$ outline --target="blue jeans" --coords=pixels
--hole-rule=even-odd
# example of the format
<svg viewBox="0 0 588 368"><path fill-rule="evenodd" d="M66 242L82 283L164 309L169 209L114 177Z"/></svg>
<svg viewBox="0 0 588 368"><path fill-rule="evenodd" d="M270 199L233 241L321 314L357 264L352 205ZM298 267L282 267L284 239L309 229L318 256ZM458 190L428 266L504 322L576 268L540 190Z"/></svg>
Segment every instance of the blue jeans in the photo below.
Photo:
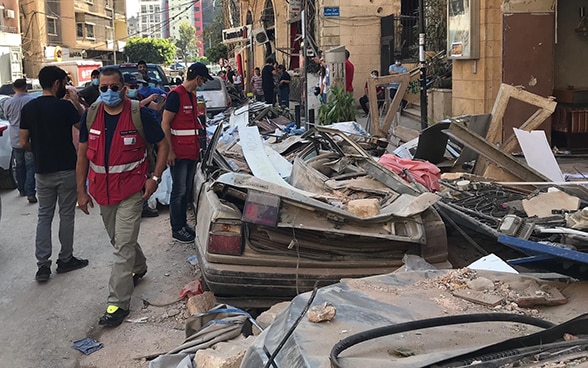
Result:
<svg viewBox="0 0 588 368"><path fill-rule="evenodd" d="M52 252L52 223L56 206L59 205L59 226L58 235L61 246L61 250L58 259L66 263L72 258L74 233L75 211L77 199L76 176L75 170L68 170L53 173L43 174L36 174L38 201L38 220L36 232L35 251L38 266L46 265L50 267L51 263L50 259Z"/></svg>
<svg viewBox="0 0 588 368"><path fill-rule="evenodd" d="M290 92L289 88L284 88L279 90L279 103L280 105L284 105L287 107L289 107L289 96Z"/></svg>
<svg viewBox="0 0 588 368"><path fill-rule="evenodd" d="M179 231L183 227L187 225L187 218L186 214L189 194L192 190L196 161L185 159L175 159L175 165L170 167L170 169L172 180L172 189L170 197L170 203L169 207L170 211L170 223L173 232Z"/></svg>
<svg viewBox="0 0 588 368"><path fill-rule="evenodd" d="M13 148L13 153L16 163L15 172L16 170L16 178L19 192L26 196L33 196L36 194L35 187L35 171L33 153L20 148Z"/></svg>

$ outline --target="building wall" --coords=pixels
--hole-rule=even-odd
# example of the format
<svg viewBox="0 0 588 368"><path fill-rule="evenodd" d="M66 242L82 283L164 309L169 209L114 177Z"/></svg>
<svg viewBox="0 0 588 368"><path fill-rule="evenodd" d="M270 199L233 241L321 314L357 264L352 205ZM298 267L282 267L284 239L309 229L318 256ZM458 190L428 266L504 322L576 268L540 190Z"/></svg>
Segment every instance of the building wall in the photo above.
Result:
<svg viewBox="0 0 588 368"><path fill-rule="evenodd" d="M19 22L19 9L17 0L10 0L2 2L4 9L0 11L0 84L10 83L16 79L22 77L22 59L21 38Z"/></svg>
<svg viewBox="0 0 588 368"><path fill-rule="evenodd" d="M163 21L163 13L161 0L139 0L139 28L140 32L139 37L162 38Z"/></svg>
<svg viewBox="0 0 588 368"><path fill-rule="evenodd" d="M557 13L557 36L555 48L555 89L564 89L573 86L576 88L588 88L588 73L586 73L586 60L588 60L588 36L583 36L574 31L580 21L580 7L585 7L585 14L588 15L588 0L579 0L575 1L559 1Z"/></svg>
<svg viewBox="0 0 588 368"><path fill-rule="evenodd" d="M453 77L452 114L456 116L467 114L481 114L491 112L499 88L502 81L502 0L480 0L480 60L453 60Z"/></svg>

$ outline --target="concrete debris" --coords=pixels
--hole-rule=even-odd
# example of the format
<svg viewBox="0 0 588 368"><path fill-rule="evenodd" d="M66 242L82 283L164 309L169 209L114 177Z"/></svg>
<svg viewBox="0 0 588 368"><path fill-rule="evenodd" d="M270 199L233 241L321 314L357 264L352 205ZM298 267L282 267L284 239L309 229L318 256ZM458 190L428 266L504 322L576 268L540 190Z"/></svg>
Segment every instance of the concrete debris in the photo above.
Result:
<svg viewBox="0 0 588 368"><path fill-rule="evenodd" d="M516 298L515 302L521 307L530 308L539 305L547 305L549 306L566 304L567 300L558 289L550 285L544 285L540 286L536 284L532 284L520 295Z"/></svg>
<svg viewBox="0 0 588 368"><path fill-rule="evenodd" d="M196 295L189 298L186 304L187 311L190 316L200 313L208 312L216 303L216 299L213 293L209 291L207 291L200 294Z"/></svg>
<svg viewBox="0 0 588 368"><path fill-rule="evenodd" d="M330 303L326 302L320 305L311 307L308 311L307 314L308 319L310 322L317 323L325 321L331 321L335 317L336 313L336 307Z"/></svg>
<svg viewBox="0 0 588 368"><path fill-rule="evenodd" d="M553 215L553 210L562 210L575 211L579 209L580 203L580 199L574 196L572 196L560 191L551 191L546 193L542 193L528 200L522 200L522 204L525 211L528 216L548 217Z"/></svg>
<svg viewBox="0 0 588 368"><path fill-rule="evenodd" d="M372 198L365 199L360 199L349 201L347 206L347 210L351 213L361 218L367 218L371 217L376 216L380 213L380 204L378 199Z"/></svg>
<svg viewBox="0 0 588 368"><path fill-rule="evenodd" d="M478 278L471 280L470 280L466 283L469 289L476 291L485 291L490 290L490 291L494 290L494 283L490 280L486 278L482 277L478 277Z"/></svg>
<svg viewBox="0 0 588 368"><path fill-rule="evenodd" d="M493 307L503 302L504 298L500 296L488 293L485 293L481 291L471 290L458 290L453 293L454 296L458 297L471 302L479 304Z"/></svg>
<svg viewBox="0 0 588 368"><path fill-rule="evenodd" d="M290 303L289 301L285 302L282 302L275 304L269 309L260 314L256 319L256 322L264 329L270 326L274 322L276 318L281 312L289 307ZM255 335L257 335L262 332L254 326L253 327L253 331Z"/></svg>
<svg viewBox="0 0 588 368"><path fill-rule="evenodd" d="M583 230L588 229L588 207L586 207L570 215L566 217L567 226L573 229Z"/></svg>
<svg viewBox="0 0 588 368"><path fill-rule="evenodd" d="M221 342L208 349L198 350L195 355L194 362L196 367L201 368L239 368L247 350L249 347L255 340L255 336L250 336L246 338L238 338L231 340L228 342Z"/></svg>

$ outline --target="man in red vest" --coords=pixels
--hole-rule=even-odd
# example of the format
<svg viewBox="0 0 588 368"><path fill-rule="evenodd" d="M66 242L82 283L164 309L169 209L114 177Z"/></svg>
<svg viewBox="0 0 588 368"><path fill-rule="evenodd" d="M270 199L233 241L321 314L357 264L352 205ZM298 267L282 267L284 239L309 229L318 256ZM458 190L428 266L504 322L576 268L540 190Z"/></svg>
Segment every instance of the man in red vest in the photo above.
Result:
<svg viewBox="0 0 588 368"><path fill-rule="evenodd" d="M200 143L199 136L205 134L205 127L201 125L198 119L197 104L195 93L197 87L201 86L208 80L213 80L204 64L196 62L187 69L186 78L182 85L175 88L169 93L163 113L162 126L170 146L167 162L170 167L173 184L170 199L170 220L172 231L172 239L182 243L189 243L194 241L195 237L194 229L187 224L187 218L186 214L189 194L192 189L195 165L200 153Z"/></svg>
<svg viewBox="0 0 588 368"><path fill-rule="evenodd" d="M146 259L137 241L139 232L143 202L157 189L165 164L169 148L163 132L159 124L146 108L140 108L140 123L133 115L139 108L138 101L133 103L126 96L126 88L121 70L113 68L103 68L99 78L99 89L101 93L101 102L97 102L86 111L80 121L80 141L76 171L79 208L88 215L88 206L93 207L92 197L99 205L102 218L114 250L115 259L111 270L107 311L100 319L99 324L111 327L119 326L129 313L129 306L135 283L147 273ZM151 177L149 171L148 144L157 144L159 154ZM94 110L93 120L89 117Z"/></svg>

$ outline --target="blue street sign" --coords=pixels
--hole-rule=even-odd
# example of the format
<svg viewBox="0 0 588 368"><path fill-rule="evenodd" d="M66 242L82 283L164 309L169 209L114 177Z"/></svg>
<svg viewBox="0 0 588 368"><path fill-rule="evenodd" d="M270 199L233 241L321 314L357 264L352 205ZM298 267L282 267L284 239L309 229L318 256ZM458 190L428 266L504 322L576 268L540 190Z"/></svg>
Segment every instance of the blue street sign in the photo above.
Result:
<svg viewBox="0 0 588 368"><path fill-rule="evenodd" d="M324 7L324 16L326 17L328 16L333 17L340 16L340 8L338 7Z"/></svg>

